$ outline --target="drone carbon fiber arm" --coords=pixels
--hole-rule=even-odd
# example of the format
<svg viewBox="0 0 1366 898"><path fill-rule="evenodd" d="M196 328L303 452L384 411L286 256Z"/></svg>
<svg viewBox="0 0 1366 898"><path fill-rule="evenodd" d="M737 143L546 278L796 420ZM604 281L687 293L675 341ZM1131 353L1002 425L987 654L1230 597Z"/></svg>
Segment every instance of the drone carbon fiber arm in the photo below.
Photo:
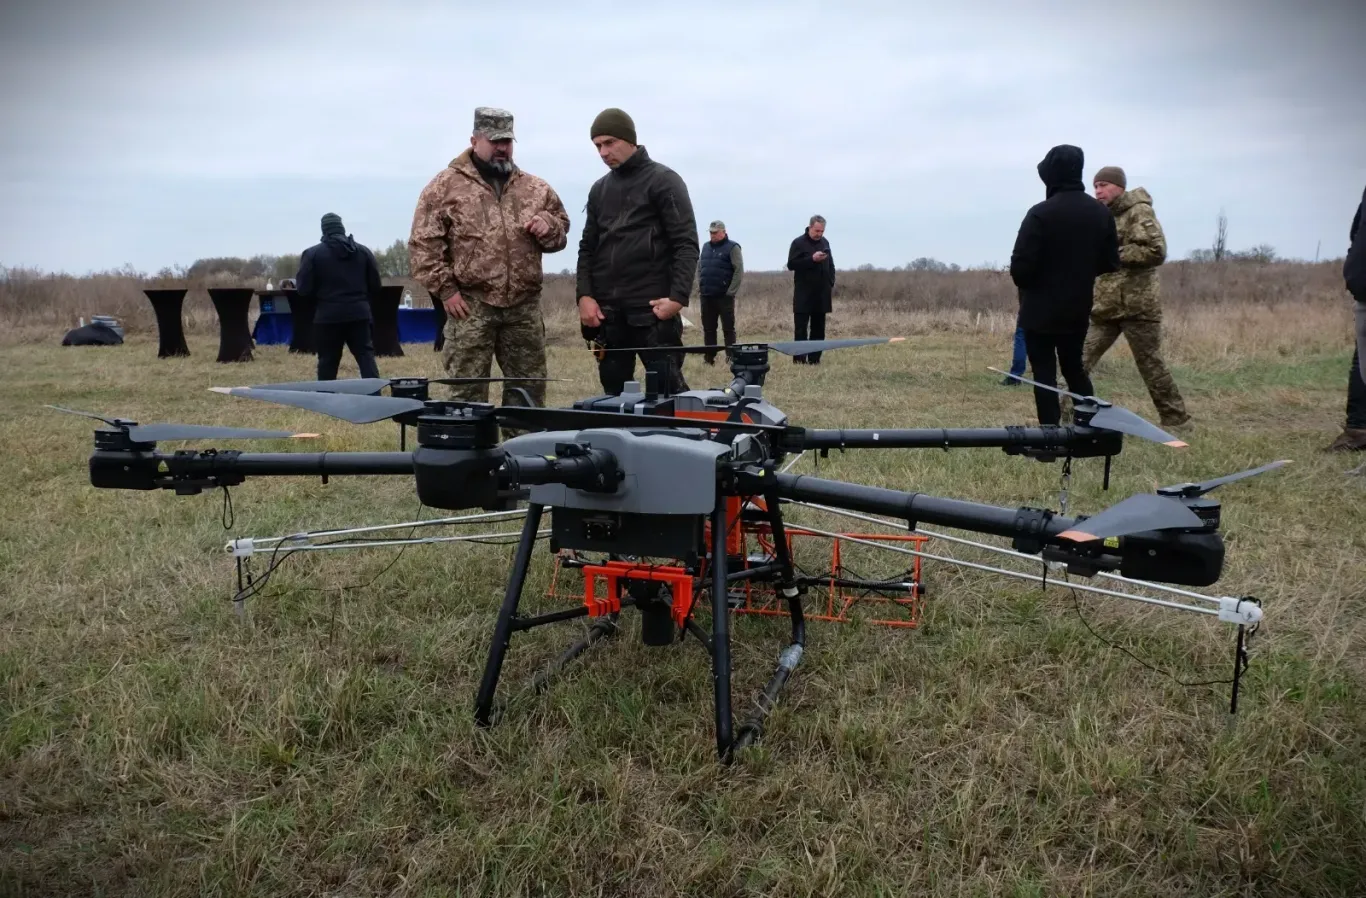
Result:
<svg viewBox="0 0 1366 898"><path fill-rule="evenodd" d="M1205 587L1217 581L1222 573L1224 550L1223 540L1214 528L1184 530L1158 529L1130 533L1122 537L1079 542L1063 535L1076 533L1082 523L1079 519L1057 515L1048 510L1023 507L1014 509L955 499L835 481L810 476L778 473L774 475L778 497L906 520L911 528L926 523L1014 539L1014 549L1068 564L1069 568L1083 575L1117 568L1122 575L1134 579Z"/></svg>
<svg viewBox="0 0 1366 898"><path fill-rule="evenodd" d="M998 447L1006 450L1039 449L1069 450L1079 457L1118 454L1122 448L1122 436L1115 432L1080 426L1005 426L986 428L841 429L808 429L794 432L785 445L789 451L843 449L896 448L969 448Z"/></svg>
<svg viewBox="0 0 1366 898"><path fill-rule="evenodd" d="M228 450L180 451L171 453L97 448L89 460L91 484L99 488L142 490L167 489L196 492L204 488L239 484L248 476L412 475L413 471L413 453L400 452L246 453Z"/></svg>
<svg viewBox="0 0 1366 898"><path fill-rule="evenodd" d="M168 489L181 494L197 494L204 489L239 485L249 476L353 476L406 475L414 478L422 502L436 507L463 508L498 502L500 494L518 487L558 482L584 489L610 489L619 479L615 459L606 451L567 446L561 455L514 456L500 449L453 449L421 447L411 452L248 453L218 450L163 452L151 450L97 448L89 460L91 484L97 488L143 490Z"/></svg>

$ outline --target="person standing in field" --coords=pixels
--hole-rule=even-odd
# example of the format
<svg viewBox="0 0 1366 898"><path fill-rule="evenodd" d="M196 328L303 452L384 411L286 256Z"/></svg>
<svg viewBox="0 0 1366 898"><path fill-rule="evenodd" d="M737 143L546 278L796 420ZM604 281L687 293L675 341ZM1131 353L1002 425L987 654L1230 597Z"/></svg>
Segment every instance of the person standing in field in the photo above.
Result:
<svg viewBox="0 0 1366 898"><path fill-rule="evenodd" d="M344 346L349 349L357 363L361 378L379 378L373 341L371 304L381 298L381 280L376 259L370 249L347 235L341 218L333 212L321 217L321 241L303 251L295 279L297 296L316 301L313 330L317 356L316 379L322 381L336 380Z"/></svg>
<svg viewBox="0 0 1366 898"><path fill-rule="evenodd" d="M1366 205L1365 192L1352 221L1349 231L1349 248L1343 267L1344 284L1355 301L1355 349L1349 372L1345 428L1333 443L1326 447L1327 451L1366 451L1366 232L1362 227L1363 209Z"/></svg>
<svg viewBox="0 0 1366 898"><path fill-rule="evenodd" d="M1349 238L1350 243L1343 270L1345 286L1355 300L1356 341L1359 358L1360 376L1366 381L1366 228L1363 228L1363 208L1366 204L1366 192L1364 192L1351 226Z"/></svg>
<svg viewBox="0 0 1366 898"><path fill-rule="evenodd" d="M689 390L682 371L683 353L667 350L682 346L681 311L689 304L700 253L695 217L686 183L674 170L652 159L643 144L638 144L634 120L620 108L603 109L590 126L590 138L608 171L589 188L586 210L587 215L578 250L576 294L583 337L590 341L600 338L606 349L598 354L599 381L608 393L619 396L627 380L633 378L636 357L659 378L659 388L669 395Z"/></svg>
<svg viewBox="0 0 1366 898"><path fill-rule="evenodd" d="M1164 233L1154 213L1151 196L1142 186L1128 191L1124 169L1110 165L1100 169L1092 180L1096 198L1107 206L1114 217L1120 242L1121 270L1098 277L1083 362L1088 375L1121 334L1125 336L1163 427L1178 427L1191 421L1184 400L1161 354L1162 309L1160 300L1158 268L1166 261L1167 249Z"/></svg>
<svg viewBox="0 0 1366 898"><path fill-rule="evenodd" d="M408 243L411 274L448 313L441 350L444 369L449 377L488 377L495 357L504 377L512 379L502 390L502 405L521 405L517 387L524 388L535 406L544 406L547 370L544 320L541 305L544 254L564 250L571 221L559 196L546 181L519 168L513 160L514 129L512 113L493 107L476 108L470 144L423 188L417 202ZM489 384L475 383L451 387L451 398L474 402L488 402Z"/></svg>
<svg viewBox="0 0 1366 898"><path fill-rule="evenodd" d="M701 246L697 275L702 318L704 345L716 345L718 316L726 346L732 346L737 342L735 326L735 300L743 277L743 261L741 245L729 238L724 222L715 219L709 226L710 240ZM705 364L714 365L716 352L704 353Z"/></svg>
<svg viewBox="0 0 1366 898"><path fill-rule="evenodd" d="M833 289L837 279L829 241L824 236L826 221L821 215L813 215L809 221L808 228L791 243L786 267L793 272L794 340L824 340L826 315L831 312ZM793 363L816 365L820 363L821 353L816 352L803 355L793 355Z"/></svg>
<svg viewBox="0 0 1366 898"><path fill-rule="evenodd" d="M1083 177L1084 153L1078 146L1061 145L1051 148L1036 169L1046 188L1046 199L1030 208L1021 223L1010 260L1010 275L1019 292L1019 324L1024 330L1026 353L1036 382L1055 387L1059 367L1070 391L1084 396L1092 395L1092 386L1082 363L1096 276L1120 269L1119 245L1114 216L1086 192ZM1034 387L1034 397L1039 423L1054 426L1061 422L1060 396L1052 391Z"/></svg>

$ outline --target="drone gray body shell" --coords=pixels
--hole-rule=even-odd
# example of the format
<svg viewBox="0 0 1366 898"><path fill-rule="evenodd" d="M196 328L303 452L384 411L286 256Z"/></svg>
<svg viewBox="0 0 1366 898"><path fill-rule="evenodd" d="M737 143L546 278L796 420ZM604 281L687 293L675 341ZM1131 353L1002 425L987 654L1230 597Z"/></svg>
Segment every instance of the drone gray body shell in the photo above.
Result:
<svg viewBox="0 0 1366 898"><path fill-rule="evenodd" d="M711 513L716 503L718 459L733 456L749 439L740 435L732 444L707 441L705 431L678 430L669 432L610 429L587 429L576 431L555 431L524 434L504 442L501 447L512 455L555 455L556 444L575 443L613 453L624 476L614 493L590 492L555 483L529 486L529 501L546 507L656 515L695 515Z"/></svg>

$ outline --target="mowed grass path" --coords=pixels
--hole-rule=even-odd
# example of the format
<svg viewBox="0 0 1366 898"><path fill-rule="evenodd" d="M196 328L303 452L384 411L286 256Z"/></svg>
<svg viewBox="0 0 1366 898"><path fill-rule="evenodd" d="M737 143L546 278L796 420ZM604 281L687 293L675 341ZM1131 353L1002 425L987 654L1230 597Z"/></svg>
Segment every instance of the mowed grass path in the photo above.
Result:
<svg viewBox="0 0 1366 898"><path fill-rule="evenodd" d="M1342 474L1361 460L1319 454L1340 426L1348 355L1255 357L1175 370L1196 420L1185 452L1129 440L1104 494L1098 459L1075 463L1070 510L1093 513L1131 493L1291 457L1293 466L1219 490L1229 553L1225 579L1209 592L1260 597L1266 610L1235 723L1227 719L1228 686L1184 687L1098 641L1081 621L1073 592L927 561L928 609L919 630L811 623L807 654L756 746L727 770L714 761L708 657L694 641L647 650L629 613L621 638L594 651L539 697L525 688L533 672L580 633L582 621L515 637L499 693L512 701L499 727L476 730L470 711L513 547L472 544L301 554L286 560L241 622L233 616L227 538L412 520L420 513L410 479L253 479L232 491L232 532L223 529L223 496L97 491L87 481L92 422L42 409L43 403L154 420L323 431L321 441L222 443L248 451L396 449L395 426L362 426L207 392L207 387L312 378L311 359L262 346L250 365L216 365L214 340L191 339L192 359L157 361L154 338L138 336L119 349L0 348L0 895L654 895L1349 896L1366 883L1366 708L1362 692L1366 653L1366 478ZM895 346L829 352L821 369L798 368L775 354L767 395L799 423L827 427L1031 424L1031 392L995 385L1010 350L959 336L927 336ZM1000 504L1056 504L1060 466L975 450L853 452L819 461L821 475ZM1082 594L1078 606L1095 632L1187 683L1230 676L1234 629L1210 619ZM742 615L733 625L738 715L769 675L784 638L783 622ZM597 392L589 357L567 338L553 348L551 405ZM1155 415L1121 342L1096 375L1097 392L1154 420ZM380 360L383 374L440 374L436 354L411 345L405 358ZM543 608L550 558L541 544L526 605ZM695 387L723 379L692 356L685 371ZM792 518L827 527L839 520L794 511ZM933 541L932 552L967 557L961 549Z"/></svg>

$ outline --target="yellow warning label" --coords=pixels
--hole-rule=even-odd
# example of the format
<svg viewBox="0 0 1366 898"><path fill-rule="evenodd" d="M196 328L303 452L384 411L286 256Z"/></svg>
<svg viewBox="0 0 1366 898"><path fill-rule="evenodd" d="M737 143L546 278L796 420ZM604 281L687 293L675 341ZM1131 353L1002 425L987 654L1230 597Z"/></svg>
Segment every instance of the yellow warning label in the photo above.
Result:
<svg viewBox="0 0 1366 898"><path fill-rule="evenodd" d="M1104 545L1109 548L1119 548L1119 537L1107 537L1104 541Z"/></svg>
<svg viewBox="0 0 1366 898"><path fill-rule="evenodd" d="M165 460L161 460L158 464L158 473L169 473L169 469L167 464Z"/></svg>

